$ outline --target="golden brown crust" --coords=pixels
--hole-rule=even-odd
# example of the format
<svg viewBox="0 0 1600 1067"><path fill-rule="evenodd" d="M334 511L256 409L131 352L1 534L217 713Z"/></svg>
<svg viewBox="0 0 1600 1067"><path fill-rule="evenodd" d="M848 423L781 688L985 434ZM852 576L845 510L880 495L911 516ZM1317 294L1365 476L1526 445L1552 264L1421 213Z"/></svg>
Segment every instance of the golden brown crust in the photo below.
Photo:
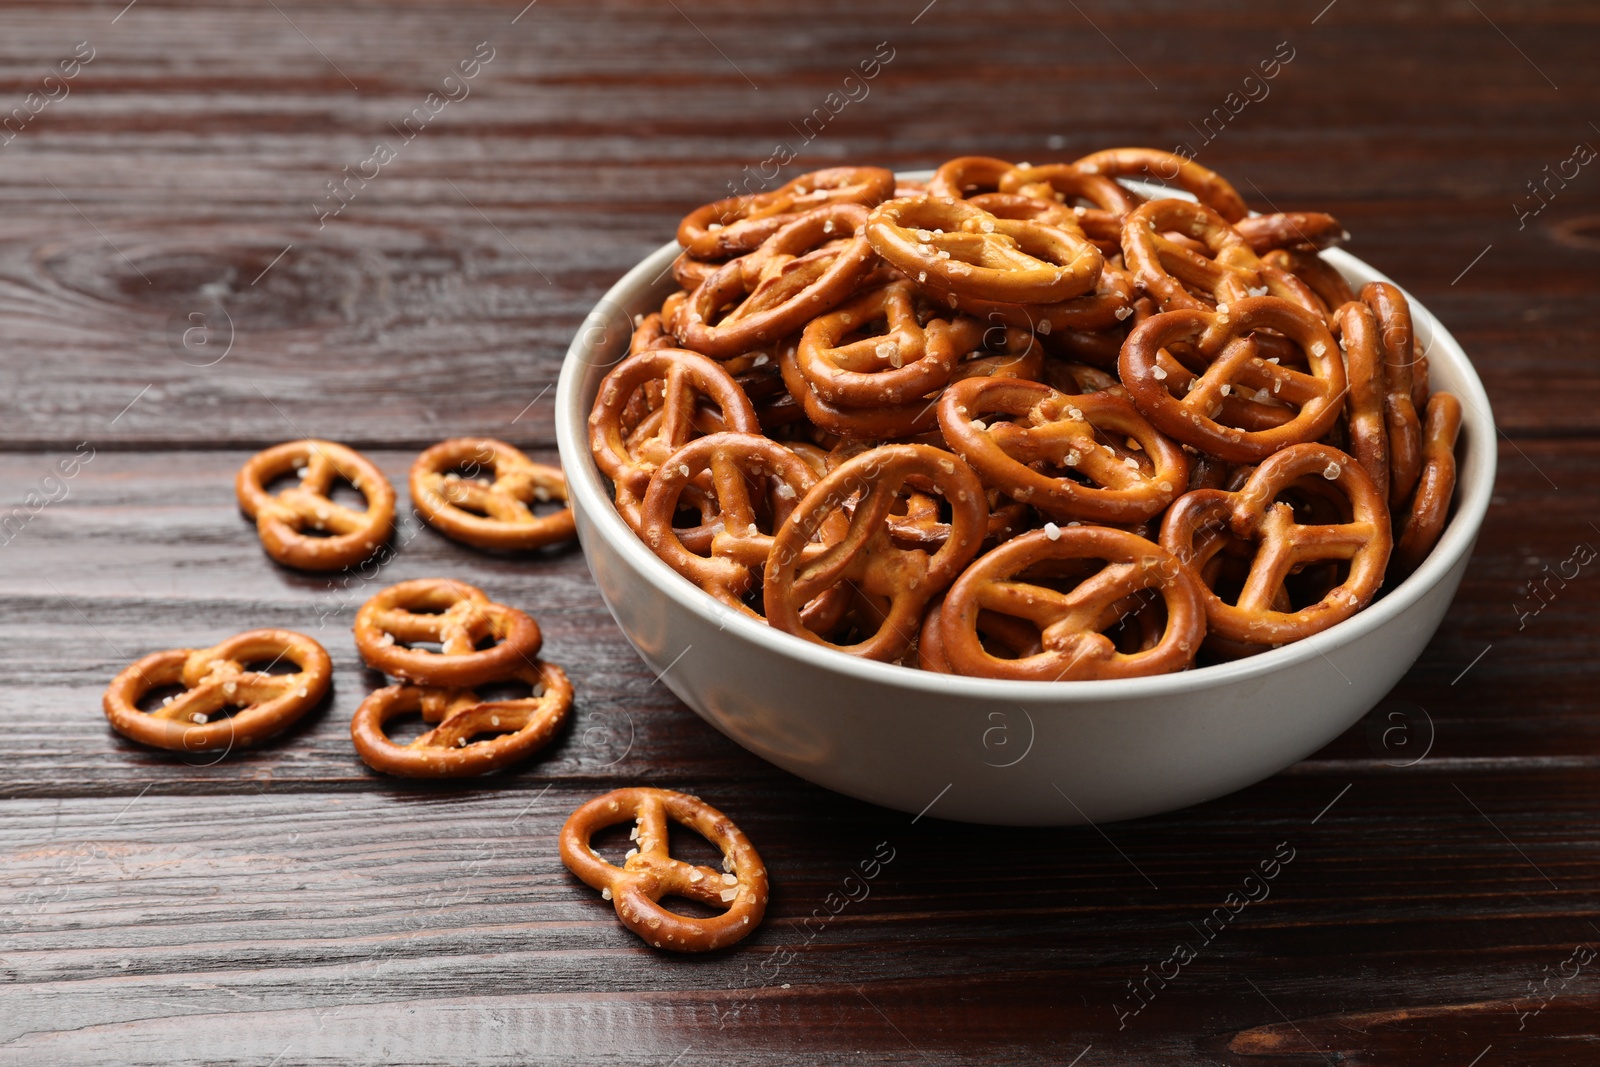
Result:
<svg viewBox="0 0 1600 1067"><path fill-rule="evenodd" d="M765 864L747 837L727 816L696 797L668 790L639 787L620 789L588 801L572 813L560 831L561 860L573 874L611 901L623 924L653 947L680 952L703 952L724 948L752 934L763 918L770 890ZM693 865L672 857L668 850L670 820L699 833L724 854L723 870ZM620 869L601 858L590 845L595 832L632 819L638 823L633 839L637 842ZM678 896L723 911L710 917L688 917L669 910L659 903L665 896Z"/></svg>
<svg viewBox="0 0 1600 1067"><path fill-rule="evenodd" d="M451 539L476 547L499 550L531 550L575 539L574 519L570 507L540 518L531 509L535 503L567 500L566 480L559 468L533 463L524 453L505 442L491 438L454 438L436 444L419 455L412 465L409 481L413 504L425 521ZM453 473L461 467L469 468L466 479ZM487 472L488 478L477 478L477 471Z"/></svg>
<svg viewBox="0 0 1600 1067"><path fill-rule="evenodd" d="M352 741L362 760L376 771L404 777L425 778L468 777L496 771L525 760L549 744L566 720L573 700L573 689L564 671L552 663L538 661L511 671L495 682L518 680L532 686L532 695L519 699L484 701L470 688L429 687L403 683L376 690L361 703L351 721ZM416 712L435 727L404 746L395 743L385 734L384 725L395 717Z"/></svg>
<svg viewBox="0 0 1600 1067"><path fill-rule="evenodd" d="M279 629L259 629L238 634L208 649L173 649L145 656L120 672L107 688L102 703L111 727L134 741L182 753L247 748L285 730L321 701L331 684L332 662L320 643L297 632ZM175 684L184 689L148 714L137 705L150 691ZM300 668L295 674L245 670L248 665L290 663ZM233 715L217 718L229 706L237 709Z"/></svg>
<svg viewBox="0 0 1600 1067"><path fill-rule="evenodd" d="M277 562L293 568L316 571L339 570L365 561L387 542L393 530L395 492L380 470L360 453L334 442L304 439L273 446L251 457L236 475L236 496L244 513L255 520L264 549ZM358 512L335 502L329 496L336 480L342 478L364 495L367 510ZM265 487L293 471L301 476L299 484L273 495ZM306 529L328 532L329 536L307 535Z"/></svg>
<svg viewBox="0 0 1600 1067"><path fill-rule="evenodd" d="M453 579L429 578L401 582L378 592L359 609L354 624L355 643L364 662L373 669L423 686L470 687L501 680L534 663L543 639L535 619L507 605L492 602L481 589ZM407 643L439 643L441 652L409 647ZM493 642L487 649L477 647L486 640Z"/></svg>

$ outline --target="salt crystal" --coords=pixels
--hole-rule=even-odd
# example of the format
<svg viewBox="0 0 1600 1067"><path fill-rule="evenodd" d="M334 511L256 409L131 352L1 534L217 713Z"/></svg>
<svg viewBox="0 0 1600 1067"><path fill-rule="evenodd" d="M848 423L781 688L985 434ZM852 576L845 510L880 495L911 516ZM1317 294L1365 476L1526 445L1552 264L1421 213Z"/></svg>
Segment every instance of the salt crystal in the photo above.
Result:
<svg viewBox="0 0 1600 1067"><path fill-rule="evenodd" d="M1158 380L1163 380L1167 378L1168 372L1163 368L1157 365L1152 372L1154 378Z"/></svg>
<svg viewBox="0 0 1600 1067"><path fill-rule="evenodd" d="M1057 541L1061 536L1061 529L1055 522L1047 522L1042 529L1049 541Z"/></svg>
<svg viewBox="0 0 1600 1067"><path fill-rule="evenodd" d="M1337 479L1342 472L1342 468L1340 464L1336 462L1330 462L1322 472L1324 478L1331 481Z"/></svg>

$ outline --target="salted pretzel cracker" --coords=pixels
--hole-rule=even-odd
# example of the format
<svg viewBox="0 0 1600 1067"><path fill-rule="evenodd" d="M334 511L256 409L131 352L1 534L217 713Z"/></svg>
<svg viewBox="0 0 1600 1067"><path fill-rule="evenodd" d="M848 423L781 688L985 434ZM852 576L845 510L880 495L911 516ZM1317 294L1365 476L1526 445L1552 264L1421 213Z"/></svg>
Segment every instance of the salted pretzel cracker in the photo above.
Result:
<svg viewBox="0 0 1600 1067"><path fill-rule="evenodd" d="M1106 256L1120 252L1120 233L1122 219L1143 202L1142 198L1109 176L1087 172L1071 164L1050 164L1041 166L1016 167L1000 176L998 186L1001 194L1017 194L1031 199L1058 203L1073 212L1084 232ZM1078 204L1079 200L1086 201L1089 206ZM987 210L993 210L978 199Z"/></svg>
<svg viewBox="0 0 1600 1067"><path fill-rule="evenodd" d="M520 681L533 689L528 697L485 701L472 689L420 686L404 683L372 691L357 709L351 721L351 736L358 754L367 765L383 773L412 778L454 778L487 774L523 761L548 745L567 719L574 695L571 684L562 668L543 660L516 668L495 682ZM386 735L385 724L400 716L418 713L435 727L405 745L397 744Z"/></svg>
<svg viewBox="0 0 1600 1067"><path fill-rule="evenodd" d="M705 952L727 947L752 933L763 917L769 894L769 878L763 861L747 837L726 815L694 796L667 790L637 787L617 790L586 802L569 816L560 833L561 861L577 877L611 901L624 926L654 947L679 952ZM675 822L701 835L724 854L721 871L672 858L669 851L669 822ZM601 858L590 843L597 831L631 820L636 821L635 842L621 869ZM681 897L723 911L710 917L690 917L667 909L659 902L666 896Z"/></svg>
<svg viewBox="0 0 1600 1067"><path fill-rule="evenodd" d="M1462 408L1459 400L1450 393L1433 393L1427 402L1422 471L1408 510L1405 514L1395 551L1394 566L1400 576L1408 575L1420 566L1442 535L1455 489L1457 472L1454 450L1462 419Z"/></svg>
<svg viewBox="0 0 1600 1067"><path fill-rule="evenodd" d="M1070 330L1096 330L1113 329L1130 320L1134 313L1136 287L1132 275L1108 262L1104 266L1093 290L1077 297L1051 304L1029 304L974 298L953 293L945 295L947 305L986 324L1029 330L1041 337L1048 337Z"/></svg>
<svg viewBox="0 0 1600 1067"><path fill-rule="evenodd" d="M1224 639L1259 646L1275 646L1303 639L1350 617L1373 599L1382 583L1392 546L1388 508L1371 480L1353 458L1331 447L1310 443L1293 445L1262 461L1238 493L1199 489L1179 498L1168 511L1162 523L1161 544L1196 574L1221 547L1227 534L1257 546L1243 587L1234 604L1228 603L1207 587L1203 593L1208 631ZM1296 518L1292 507L1278 498L1299 479L1318 475L1334 485L1350 504L1351 520L1337 523L1302 524ZM1295 568L1324 561L1348 561L1349 575L1313 604L1294 610L1279 600L1285 580Z"/></svg>
<svg viewBox="0 0 1600 1067"><path fill-rule="evenodd" d="M1161 431L1185 444L1233 462L1257 461L1291 444L1315 440L1327 432L1338 418L1347 384L1338 346L1318 314L1271 296L1248 298L1219 306L1215 313L1185 309L1158 314L1135 327L1124 346L1119 364L1122 382L1137 408ZM1240 388L1256 392L1255 408L1271 403L1296 407L1277 424L1245 429L1216 421L1230 392ZM1253 332L1269 329L1293 342L1304 354L1309 370L1301 371L1261 358ZM1186 392L1174 396L1173 386L1182 380L1182 367L1162 350L1177 343L1189 344L1207 365L1203 373L1186 381Z"/></svg>
<svg viewBox="0 0 1600 1067"><path fill-rule="evenodd" d="M1372 480L1381 495L1387 500L1390 474L1388 435L1385 411L1385 378L1376 317L1366 304L1352 300L1338 309L1336 319L1344 352L1348 387L1346 430L1349 451Z"/></svg>
<svg viewBox="0 0 1600 1067"><path fill-rule="evenodd" d="M535 516L531 506L537 502L567 499L566 480L559 468L533 463L525 454L506 442L490 438L453 438L435 445L420 454L410 470L410 491L415 508L429 524L452 539L480 548L506 550L536 549L576 538L575 524L570 506L545 517ZM488 484L454 474L460 467L474 467L487 470L492 479Z"/></svg>
<svg viewBox="0 0 1600 1067"><path fill-rule="evenodd" d="M967 675L1035 681L1124 678L1183 670L1192 665L1205 633L1206 615L1198 582L1161 546L1124 531L1098 526L1071 526L1032 531L1012 539L975 560L951 587L940 610L939 632L942 655L956 671ZM1040 651L1015 658L996 657L984 646L977 632L984 611L1031 623L1040 633ZM1132 653L1120 652L1105 632L1160 598L1166 606L1166 623L1161 637L1151 646ZM1068 591L1029 581L1028 568L1060 561L1105 562Z"/></svg>
<svg viewBox="0 0 1600 1067"><path fill-rule="evenodd" d="M718 267L689 296L673 327L683 347L723 360L779 340L803 327L814 316L847 300L876 264L871 244L859 232L868 217L865 207L841 202L813 209L776 231L753 252Z"/></svg>
<svg viewBox="0 0 1600 1067"><path fill-rule="evenodd" d="M873 167L837 167L806 173L772 191L732 197L707 204L690 213L679 226L677 238L688 254L698 259L719 261L751 251L777 231L811 209L835 203L852 203L870 207L894 196L896 178L890 170Z"/></svg>
<svg viewBox="0 0 1600 1067"><path fill-rule="evenodd" d="M1377 320L1386 386L1384 405L1389 441L1390 476L1388 498L1391 509L1400 510L1411 496L1421 472L1423 443L1422 426L1413 396L1414 332L1408 301L1400 288L1385 282L1369 282L1360 290L1359 299L1371 308Z"/></svg>
<svg viewBox="0 0 1600 1067"><path fill-rule="evenodd" d="M534 663L543 640L537 621L520 610L490 601L482 589L453 579L427 578L401 582L379 591L359 609L354 624L355 643L364 662L373 669L423 686L470 687L492 683ZM407 643L440 643L441 652L409 647ZM490 648L477 648L485 639L494 641Z"/></svg>
<svg viewBox="0 0 1600 1067"><path fill-rule="evenodd" d="M795 354L799 370L819 397L846 406L887 406L911 402L946 385L960 360L977 345L976 323L960 324L934 317L924 326L918 321L915 286L904 280L864 293L807 323ZM882 322L883 332L868 332L868 328Z"/></svg>
<svg viewBox="0 0 1600 1067"><path fill-rule="evenodd" d="M856 406L837 404L820 396L800 368L797 343L785 346L779 365L786 389L800 405L807 421L826 432L848 438L876 440L908 437L927 432L937 426L936 397L918 398L903 403Z"/></svg>
<svg viewBox="0 0 1600 1067"><path fill-rule="evenodd" d="M743 597L761 580L776 531L820 477L805 459L784 445L757 434L721 433L694 440L672 455L655 474L643 502L640 536L669 566L720 601L748 613ZM714 490L715 510L708 544L700 551L686 545L673 523L684 492L708 475ZM823 531L835 540L843 534L844 518L840 513ZM814 556L824 549L821 543L807 546L804 552Z"/></svg>
<svg viewBox="0 0 1600 1067"><path fill-rule="evenodd" d="M144 656L116 675L104 694L103 709L113 729L129 738L150 746L180 752L196 752L249 747L286 730L321 701L331 685L332 663L324 648L310 637L283 629L259 629L238 634L208 649L169 649ZM138 703L153 690L177 684L185 690L150 712L139 710ZM284 661L300 668L296 673L273 674L266 670L246 670L252 664L275 665ZM230 707L238 709L230 716L216 717Z"/></svg>
<svg viewBox="0 0 1600 1067"><path fill-rule="evenodd" d="M1338 218L1323 212L1275 212L1270 214L1246 216L1231 223L1255 253L1265 258L1267 253L1278 250L1297 252L1314 259L1316 250L1335 246L1348 239L1349 235Z"/></svg>
<svg viewBox="0 0 1600 1067"><path fill-rule="evenodd" d="M1077 297L1094 290L1104 264L1103 255L1081 232L1037 222L998 218L968 201L930 197L888 201L871 210L864 232L873 249L927 292L940 298L969 299L1028 304L1051 304Z"/></svg>
<svg viewBox="0 0 1600 1067"><path fill-rule="evenodd" d="M994 378L965 380L946 390L937 409L944 439L991 485L1057 519L1137 522L1159 513L1186 488L1189 465L1180 447L1151 426L1128 401L1105 392L1070 396L1039 382ZM1124 445L1131 440L1139 446L1136 450Z"/></svg>
<svg viewBox="0 0 1600 1067"><path fill-rule="evenodd" d="M1313 250L1278 248L1262 254L1262 262L1266 265L1292 274L1317 296L1331 320L1345 304L1357 298L1340 272Z"/></svg>
<svg viewBox="0 0 1600 1067"><path fill-rule="evenodd" d="M1122 223L1122 249L1129 269L1163 312L1183 308L1205 310L1212 305L1189 291L1191 287L1207 292L1215 303L1232 303L1250 296L1274 295L1322 314L1323 306L1311 289L1292 274L1264 263L1232 225L1205 205L1177 200L1152 200L1129 213ZM1172 237L1174 233L1198 244L1195 250Z"/></svg>
<svg viewBox="0 0 1600 1067"><path fill-rule="evenodd" d="M1113 148L1094 152L1075 161L1073 165L1085 173L1116 177L1148 179L1174 184L1194 195L1199 202L1214 211L1230 224L1248 216L1249 209L1233 185L1214 172L1193 161L1162 150L1143 148Z"/></svg>
<svg viewBox="0 0 1600 1067"><path fill-rule="evenodd" d="M285 566L312 571L339 570L365 561L387 542L393 531L395 492L381 471L364 456L345 446L324 440L304 439L276 445L252 456L239 471L234 484L241 511L256 521L261 542L268 555ZM357 511L331 500L330 493L336 480L343 478L365 497L366 511ZM272 482L293 472L300 476L299 484L272 495L266 489ZM320 531L328 536L308 535L307 530Z"/></svg>
<svg viewBox="0 0 1600 1067"><path fill-rule="evenodd" d="M767 561L764 578L764 602L769 623L782 631L865 658L891 661L902 657L914 642L924 606L943 589L978 552L988 527L985 491L974 471L959 457L925 444L893 444L870 449L847 461L816 483L779 529ZM886 603L880 624L864 639L848 645L836 644L805 627L799 609L842 582ZM937 491L951 508L949 537L935 552L894 544L888 518L901 490L911 478L919 481L918 489ZM808 555L805 548L817 539L829 517L853 500L849 526L843 537L820 554Z"/></svg>
<svg viewBox="0 0 1600 1067"><path fill-rule="evenodd" d="M638 505L647 490L650 477L664 459L700 433L695 426L696 411L702 397L721 409L724 429L757 434L761 426L751 402L731 376L713 360L701 354L674 348L644 350L623 360L602 379L588 422L590 447L597 466L614 482L622 515L637 529ZM627 411L637 392L653 386L660 390L660 406L636 426L628 426Z"/></svg>

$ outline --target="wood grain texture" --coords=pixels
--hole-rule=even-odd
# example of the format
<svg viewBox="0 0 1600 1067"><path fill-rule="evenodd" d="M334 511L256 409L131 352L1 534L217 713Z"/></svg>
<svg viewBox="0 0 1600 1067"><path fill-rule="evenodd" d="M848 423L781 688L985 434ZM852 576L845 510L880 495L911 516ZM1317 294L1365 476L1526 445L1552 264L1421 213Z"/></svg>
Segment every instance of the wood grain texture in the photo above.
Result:
<svg viewBox="0 0 1600 1067"><path fill-rule="evenodd" d="M1575 964L1600 937L1600 740L1594 573L1528 591L1579 544L1600 544L1600 169L1530 192L1583 141L1600 144L1599 10L1579 2L1251 5L852 0L820 3L244 3L0 3L0 667L0 711L9 727L0 785L0 1060L22 1064L693 1063L1352 1065L1589 1064L1599 1055L1600 963ZM1118 143L1191 144L1261 208L1332 210L1354 233L1351 249L1424 300L1475 358L1503 429L1498 488L1469 573L1437 637L1394 692L1346 735L1274 779L1193 809L1099 829L1010 831L918 820L839 797L768 767L703 724L656 681L611 622L577 551L499 558L453 546L409 517L403 476L415 451L453 433L494 433L553 461L551 385L579 320L612 281L783 140L801 149L792 171L849 160L919 168L968 151L1043 162ZM368 772L348 743L349 714L379 678L361 668L348 635L355 608L379 583L442 573L463 578L535 614L579 690L572 723L540 760L469 785L396 782ZM734 816L761 849L775 880L770 918L741 948L700 960L653 955L558 863L554 838L567 812L595 792L641 782L691 788ZM144 751L109 731L97 707L105 682L130 658L263 625L294 627L325 642L335 662L334 695L282 740L217 761ZM232 499L231 475L254 448L311 434L366 448L402 492L396 553L370 581L298 575L269 563ZM483 41L494 50L470 88L406 141L394 130ZM807 142L800 126L881 43L894 54L870 87ZM1269 89L1205 142L1205 121L1283 41L1294 53ZM328 220L327 187L381 142L398 155ZM94 51L61 98L2 126L81 41ZM1293 851L1264 900L1228 912L1227 895L1280 848ZM864 899L841 904L843 879L884 843L895 852ZM95 457L58 488L43 480L82 444ZM1155 978L1181 941L1197 951L1174 979Z"/></svg>

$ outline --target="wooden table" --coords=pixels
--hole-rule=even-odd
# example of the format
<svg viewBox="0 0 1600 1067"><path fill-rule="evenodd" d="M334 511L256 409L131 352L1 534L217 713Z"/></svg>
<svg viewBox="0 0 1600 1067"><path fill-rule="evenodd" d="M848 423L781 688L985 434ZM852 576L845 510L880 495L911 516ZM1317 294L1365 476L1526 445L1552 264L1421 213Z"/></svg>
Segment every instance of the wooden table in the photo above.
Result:
<svg viewBox="0 0 1600 1067"><path fill-rule="evenodd" d="M1455 1067L1600 1062L1600 816L1596 564L1528 591L1600 539L1599 166L1572 164L1576 144L1597 144L1597 10L1586 4L1304 2L1243 15L1213 0L1142 5L885 0L796 4L133 2L3 5L0 176L0 465L4 752L0 1048L14 1064L583 1063L1405 1064ZM377 679L358 664L347 627L374 583L295 574L270 565L232 499L232 473L259 446L312 434L366 449L399 485L415 451L450 434L497 434L552 459L552 381L581 315L616 276L670 235L680 214L761 168L783 142L799 155L786 172L849 160L919 168L968 151L1039 162L1118 143L1188 144L1262 208L1332 210L1355 234L1351 249L1410 288L1449 325L1480 367L1503 431L1498 490L1466 581L1439 634L1391 697L1331 746L1267 782L1187 811L1100 828L1010 831L915 819L836 796L768 767L707 727L655 682L606 614L576 550L527 561L475 554L406 519L380 581L454 574L534 612L580 689L573 725L547 755L522 770L460 787L379 779L353 756L346 722ZM766 924L735 951L693 960L651 953L559 865L555 833L582 798L633 782L693 789L735 816L767 857L776 884ZM157 754L110 733L98 705L108 679L133 657L259 626L295 627L325 641L337 666L334 697L282 741L219 761ZM842 877L886 842L894 855L865 898L832 912ZM1290 855L1264 900L1199 929L1273 855ZM1181 942L1198 953L1170 982L1151 979ZM66 480L50 476L73 453L93 456ZM876 57L874 79L844 79Z"/></svg>

